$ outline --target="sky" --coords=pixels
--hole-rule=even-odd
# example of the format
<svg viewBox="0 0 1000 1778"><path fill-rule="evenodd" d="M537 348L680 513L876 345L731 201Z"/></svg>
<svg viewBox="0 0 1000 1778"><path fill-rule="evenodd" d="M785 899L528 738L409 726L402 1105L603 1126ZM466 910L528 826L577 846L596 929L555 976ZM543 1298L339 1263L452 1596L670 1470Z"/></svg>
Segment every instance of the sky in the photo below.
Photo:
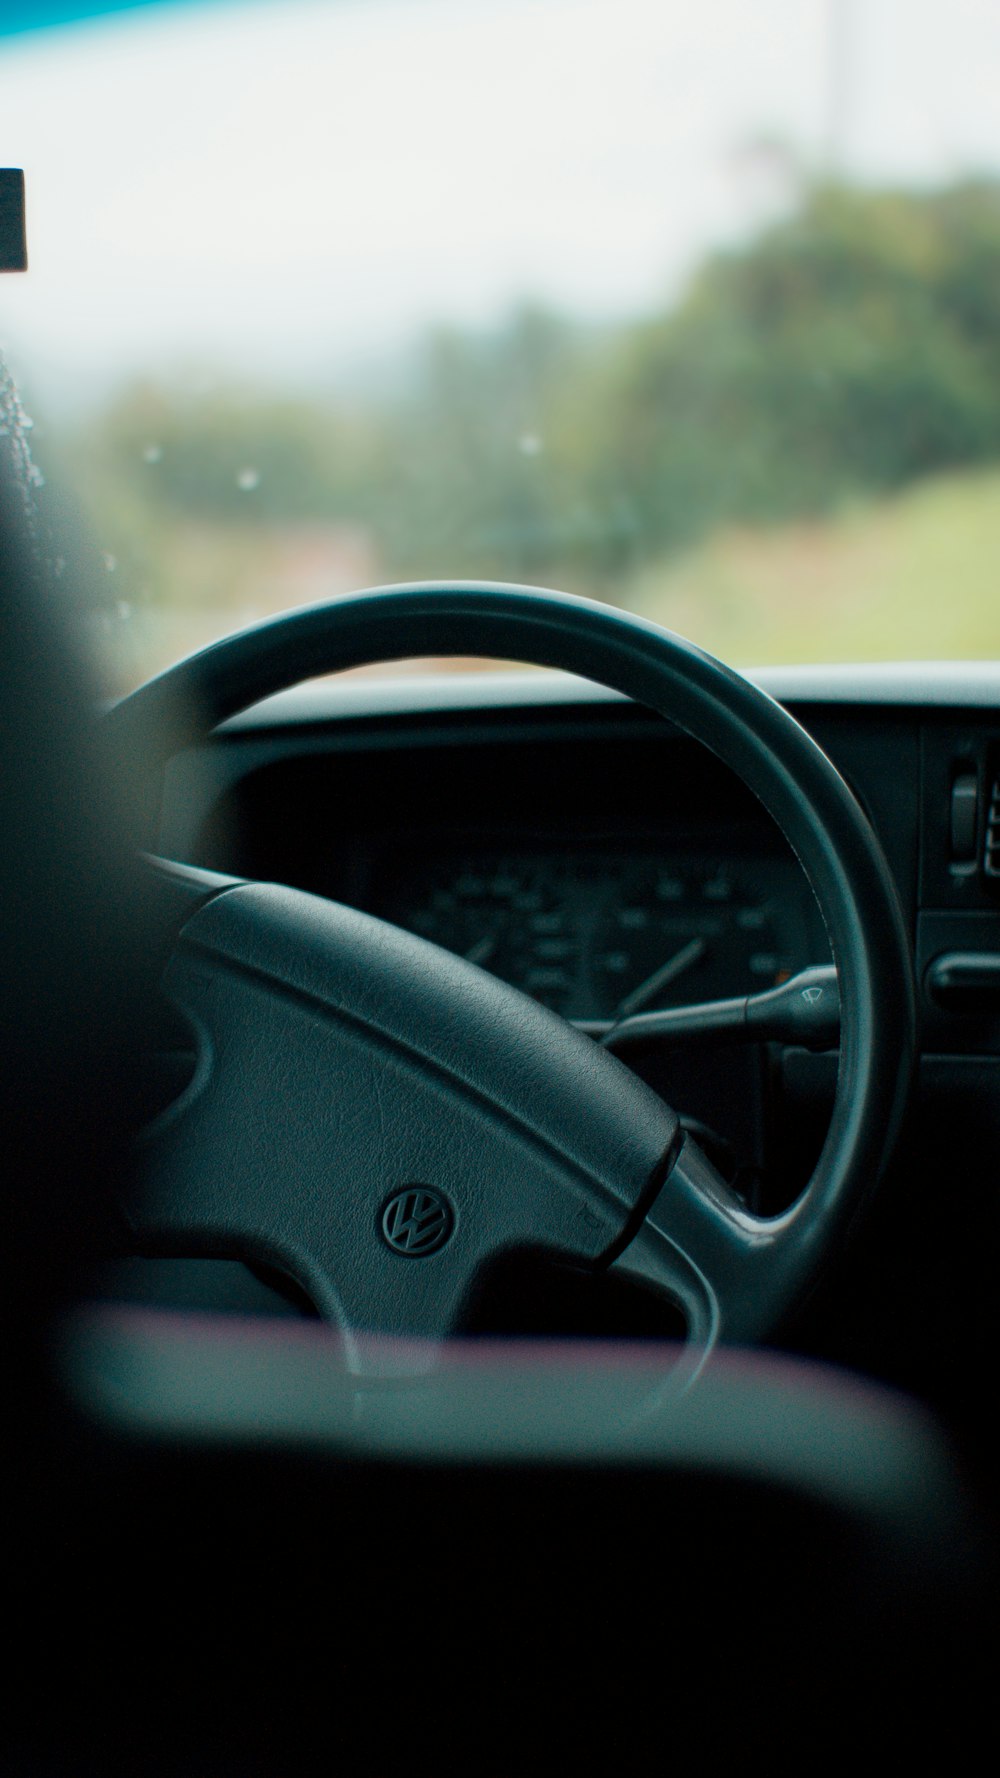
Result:
<svg viewBox="0 0 1000 1778"><path fill-rule="evenodd" d="M639 314L670 298L708 247L735 240L789 202L796 164L813 171L828 164L865 181L935 182L969 170L1000 170L1000 4L995 0L613 0L226 0L200 7L189 3L0 39L0 163L26 169L31 271L0 279L0 337L23 381L51 406L98 397L135 372L162 374L183 363L313 387L373 374L433 322L488 327L525 298L598 322ZM753 148L764 139L785 145L781 155Z"/></svg>

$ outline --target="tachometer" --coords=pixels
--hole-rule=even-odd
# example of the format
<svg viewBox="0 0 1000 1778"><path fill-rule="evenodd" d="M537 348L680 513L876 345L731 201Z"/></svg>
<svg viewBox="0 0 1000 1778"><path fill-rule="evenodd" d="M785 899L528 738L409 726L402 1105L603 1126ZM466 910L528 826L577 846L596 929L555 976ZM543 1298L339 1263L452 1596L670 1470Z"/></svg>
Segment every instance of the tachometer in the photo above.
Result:
<svg viewBox="0 0 1000 1778"><path fill-rule="evenodd" d="M571 993L579 963L579 938L571 911L567 909L557 873L543 859L503 858L468 858L426 866L411 877L402 907L396 899L385 911L399 923L518 986L545 1003L559 1008Z"/></svg>

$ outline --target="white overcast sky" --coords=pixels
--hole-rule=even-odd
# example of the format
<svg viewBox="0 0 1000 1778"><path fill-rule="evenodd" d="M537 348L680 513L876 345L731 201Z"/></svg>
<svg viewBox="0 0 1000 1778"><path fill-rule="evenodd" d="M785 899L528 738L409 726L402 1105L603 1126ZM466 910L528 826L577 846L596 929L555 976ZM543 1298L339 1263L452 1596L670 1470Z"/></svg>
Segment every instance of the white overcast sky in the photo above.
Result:
<svg viewBox="0 0 1000 1778"><path fill-rule="evenodd" d="M0 280L0 334L21 373L50 403L96 393L135 370L196 361L318 383L396 352L430 320L489 323L527 296L596 320L640 312L671 292L707 245L734 237L771 199L765 167L739 150L762 132L784 140L812 167L834 146L842 164L863 179L936 180L966 170L1000 170L1000 0L291 0L154 10L0 41L0 165L24 165L28 178L31 272ZM846 53L831 58L831 33L839 21Z"/></svg>

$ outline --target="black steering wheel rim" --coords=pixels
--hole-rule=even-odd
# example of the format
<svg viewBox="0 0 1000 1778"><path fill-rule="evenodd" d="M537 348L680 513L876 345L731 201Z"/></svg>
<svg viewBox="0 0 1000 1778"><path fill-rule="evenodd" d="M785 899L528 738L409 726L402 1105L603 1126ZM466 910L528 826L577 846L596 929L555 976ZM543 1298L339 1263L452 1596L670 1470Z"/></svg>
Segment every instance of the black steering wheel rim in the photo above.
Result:
<svg viewBox="0 0 1000 1778"><path fill-rule="evenodd" d="M644 620L585 599L544 589L462 581L379 588L292 612L234 635L181 662L115 706L108 723L119 744L159 765L178 748L202 739L224 720L293 683L337 670L422 655L466 655L524 660L594 679L659 712L708 747L754 791L794 849L820 903L838 972L841 1007L840 1059L835 1104L826 1140L810 1181L788 1211L767 1221L727 1211L734 1233L733 1255L719 1262L732 1270L733 1299L745 1299L728 1330L736 1338L761 1338L800 1299L839 1244L884 1169L901 1116L912 1069L915 1015L909 946L895 886L875 835L847 785L811 737L784 709L742 676L683 639ZM767 1289L754 1274L754 1254L767 1256Z"/></svg>

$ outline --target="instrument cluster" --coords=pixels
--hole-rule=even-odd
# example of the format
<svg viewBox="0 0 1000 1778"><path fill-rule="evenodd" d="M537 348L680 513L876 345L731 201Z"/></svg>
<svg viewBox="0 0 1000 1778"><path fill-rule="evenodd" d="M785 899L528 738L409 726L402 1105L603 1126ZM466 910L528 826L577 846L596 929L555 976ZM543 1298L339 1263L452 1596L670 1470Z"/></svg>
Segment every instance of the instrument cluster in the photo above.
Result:
<svg viewBox="0 0 1000 1778"><path fill-rule="evenodd" d="M496 974L569 1019L605 1019L771 988L805 966L830 960L821 920L805 878L793 857L749 853L723 857L692 850L637 849L617 846L453 844L429 853L426 848L390 850L375 863L368 902L370 910Z"/></svg>

